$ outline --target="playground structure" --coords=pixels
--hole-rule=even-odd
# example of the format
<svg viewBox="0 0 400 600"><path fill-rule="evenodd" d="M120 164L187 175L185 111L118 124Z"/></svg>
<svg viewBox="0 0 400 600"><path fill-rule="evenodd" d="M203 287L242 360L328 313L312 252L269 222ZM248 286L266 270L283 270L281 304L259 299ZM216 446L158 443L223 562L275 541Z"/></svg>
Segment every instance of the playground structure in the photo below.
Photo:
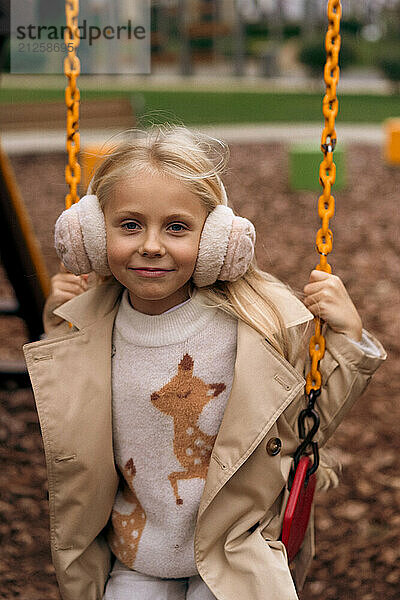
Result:
<svg viewBox="0 0 400 600"><path fill-rule="evenodd" d="M388 163L394 165L400 165L400 118L395 118L393 119L388 119L385 123L385 131L386 135L385 148L385 158Z"/></svg>
<svg viewBox="0 0 400 600"><path fill-rule="evenodd" d="M13 315L21 317L25 321L30 339L33 341L39 337L43 331L41 314L45 300L50 291L50 279L28 213L22 200L12 167L7 157L0 147L0 251L2 263L15 294L15 301L0 301L0 317ZM0 361L0 383L13 381L18 385L29 385L29 380L24 362Z"/></svg>

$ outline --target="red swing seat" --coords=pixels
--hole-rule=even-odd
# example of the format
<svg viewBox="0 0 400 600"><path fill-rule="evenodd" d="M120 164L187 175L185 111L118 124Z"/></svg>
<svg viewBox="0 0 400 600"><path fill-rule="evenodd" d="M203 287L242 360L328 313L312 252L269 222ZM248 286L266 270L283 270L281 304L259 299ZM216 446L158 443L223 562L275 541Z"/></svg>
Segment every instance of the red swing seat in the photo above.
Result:
<svg viewBox="0 0 400 600"><path fill-rule="evenodd" d="M312 462L308 456L302 456L299 461L293 481L285 512L282 527L281 540L284 544L286 548L289 562L291 562L300 549L308 526L316 484L316 474L312 473L307 479L307 472L311 468Z"/></svg>

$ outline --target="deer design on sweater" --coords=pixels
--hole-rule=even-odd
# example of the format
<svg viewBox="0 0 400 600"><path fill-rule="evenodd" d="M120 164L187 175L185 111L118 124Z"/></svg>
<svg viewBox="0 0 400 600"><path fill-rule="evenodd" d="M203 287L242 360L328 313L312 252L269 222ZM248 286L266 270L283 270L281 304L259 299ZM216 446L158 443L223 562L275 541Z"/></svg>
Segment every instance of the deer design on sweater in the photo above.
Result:
<svg viewBox="0 0 400 600"><path fill-rule="evenodd" d="M151 400L155 407L164 413L173 417L174 425L174 453L184 470L171 472L168 477L175 495L177 504L182 504L183 500L178 493L178 481L194 478L206 478L211 453L216 437L202 432L197 425L198 419L205 405L212 399L224 391L226 387L224 383L207 384L198 377L193 376L194 361L189 354L185 354L178 366L178 373L165 385L158 391L151 394Z"/></svg>
<svg viewBox="0 0 400 600"><path fill-rule="evenodd" d="M146 515L137 497L133 487L133 480L136 473L136 469L131 457L127 462L123 470L124 479L121 478L125 485L122 495L124 500L130 505L131 512L125 513L120 512L114 509L112 513L112 523L113 527L110 531L108 541L113 552L122 562L132 568L134 564L140 539L146 522ZM128 483L129 487L125 484L124 478Z"/></svg>

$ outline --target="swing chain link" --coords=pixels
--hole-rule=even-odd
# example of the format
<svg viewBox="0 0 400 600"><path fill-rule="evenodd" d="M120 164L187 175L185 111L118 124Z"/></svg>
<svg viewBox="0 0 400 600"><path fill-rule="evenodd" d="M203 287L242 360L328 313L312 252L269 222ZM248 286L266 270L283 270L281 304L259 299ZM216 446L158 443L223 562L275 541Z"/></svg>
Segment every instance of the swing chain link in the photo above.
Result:
<svg viewBox="0 0 400 600"><path fill-rule="evenodd" d="M66 9L66 28L64 32L64 39L67 49L67 55L64 61L64 72L68 80L68 85L65 90L65 101L67 108L67 135L66 146L68 154L68 163L65 170L65 177L66 181L69 186L69 193L66 195L65 202L66 209L79 200L78 191L78 187L81 177L81 169L77 158L80 148L79 119L79 115L80 93L76 82L80 72L80 61L76 53L78 47L80 42L78 26L79 0L66 0L65 11Z"/></svg>
<svg viewBox="0 0 400 600"><path fill-rule="evenodd" d="M315 409L315 404L316 398L321 394L321 389L312 389L308 395L308 406L299 413L298 421L299 437L303 440L296 450L289 475L288 484L289 492L291 489L296 471L298 465L301 457L307 452L308 447L310 447L313 455L313 461L311 467L307 470L306 481L306 485L309 478L317 469L319 465L319 456L318 443L314 441L314 437L319 428L320 422L320 418L318 413ZM306 419L311 419L313 423L306 435Z"/></svg>
<svg viewBox="0 0 400 600"><path fill-rule="evenodd" d="M331 188L335 181L336 173L336 167L333 161L333 154L337 140L335 128L335 119L338 113L338 100L336 96L336 89L339 79L339 70L338 61L341 39L339 34L341 14L341 5L340 0L329 0L327 11L329 23L325 41L327 57L324 73L324 78L326 85L326 92L322 104L322 109L325 120L325 126L322 134L321 149L324 154L319 170L319 179L323 192L318 201L318 214L322 221L322 225L316 236L316 246L320 256L320 262L315 269L329 273L333 272L327 260L327 256L332 250L333 234L329 227L329 220L334 216L335 204L334 198L331 194ZM300 414L298 419L299 437L303 440L295 452L289 483L290 486L300 458L311 447L314 462L307 472L307 478L317 470L319 462L318 444L313 439L319 428L320 418L315 409L315 401L321 392L322 380L318 365L325 353L325 339L321 332L321 321L320 317L314 317L315 333L311 338L309 345L309 355L311 359L311 368L306 378L305 395L308 400L308 405ZM314 423L306 435L305 431L306 419L311 419Z"/></svg>
<svg viewBox="0 0 400 600"><path fill-rule="evenodd" d="M339 79L339 70L338 61L341 39L339 34L341 14L341 5L340 0L329 0L327 11L329 23L325 41L327 57L324 73L324 78L326 85L326 93L323 99L322 108L325 119L325 127L322 134L321 149L324 154L319 170L319 179L323 192L318 201L318 214L322 221L322 225L316 236L316 246L320 256L320 263L315 267L320 270L329 273L333 272L327 261L327 256L332 250L333 234L329 227L329 220L334 216L335 204L334 198L331 194L331 188L335 181L336 173L336 167L333 161L333 153L337 139L335 128L335 118L338 112L338 101L336 95L336 89ZM325 353L325 340L321 332L321 322L319 317L315 317L315 333L310 340L309 349L309 354L311 358L311 369L306 378L306 394L308 395L312 389L320 389L322 382L318 366Z"/></svg>

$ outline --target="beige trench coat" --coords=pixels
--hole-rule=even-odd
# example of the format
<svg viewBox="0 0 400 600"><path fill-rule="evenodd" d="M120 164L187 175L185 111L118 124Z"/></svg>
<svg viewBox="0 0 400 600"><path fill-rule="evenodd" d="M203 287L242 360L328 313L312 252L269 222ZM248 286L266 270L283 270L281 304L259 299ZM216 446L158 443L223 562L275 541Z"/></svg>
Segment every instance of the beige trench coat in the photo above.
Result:
<svg viewBox="0 0 400 600"><path fill-rule="evenodd" d="M238 342L233 385L213 451L197 517L195 536L195 557L198 571L218 600L295 600L297 596L287 563L285 547L278 541L287 494L285 487L293 453L298 443L296 418L303 405L305 359L292 365L275 351L254 329L238 320ZM113 324L118 309L122 287L116 281L93 288L59 307L54 313L65 319L48 338L24 345L24 353L31 380L40 421L47 464L52 558L63 600L101 600L111 563L110 551L102 532L110 516L118 484L113 455L111 398L111 345ZM322 380L325 384L317 405L321 418L319 443L325 442L366 387L373 373L387 356L378 339L369 334L382 353L380 359L368 356L343 335L335 332L328 327L326 331L326 354L321 364ZM293 294L280 292L279 300L287 327L295 327L312 319L312 315ZM300 587L314 552L312 523L296 563L295 579ZM280 454L271 457L267 452L268 440L279 437L283 445Z"/></svg>

